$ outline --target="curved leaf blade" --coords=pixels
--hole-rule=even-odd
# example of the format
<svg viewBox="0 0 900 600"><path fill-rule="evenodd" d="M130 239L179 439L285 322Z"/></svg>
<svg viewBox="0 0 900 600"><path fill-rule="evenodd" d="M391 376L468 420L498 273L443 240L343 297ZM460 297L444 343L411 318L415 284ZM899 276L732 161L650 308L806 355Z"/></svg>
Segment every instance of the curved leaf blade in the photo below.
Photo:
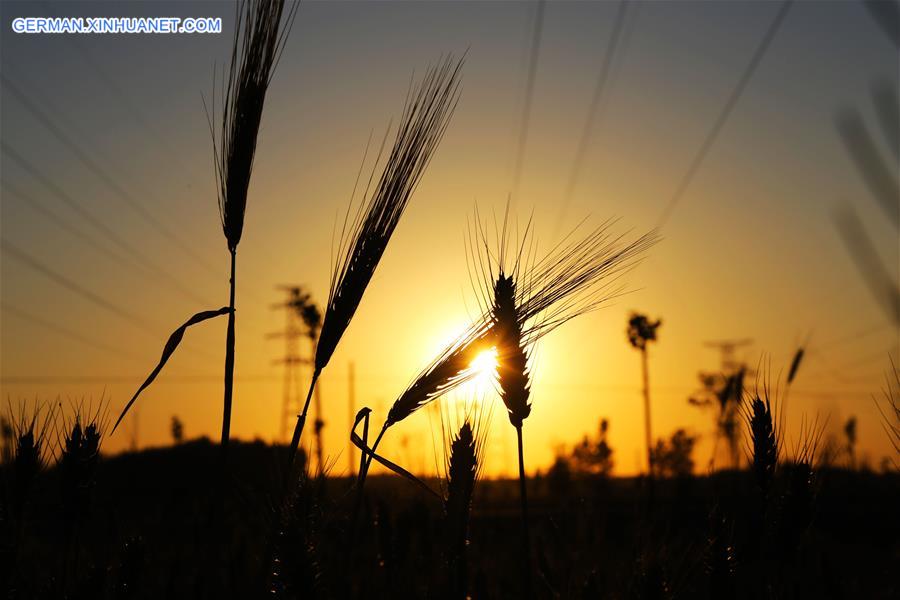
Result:
<svg viewBox="0 0 900 600"><path fill-rule="evenodd" d="M153 382L169 359L178 347L188 327L213 318L230 313L231 309L228 307L223 307L217 310L203 311L195 314L171 334L164 347L159 363L142 384L131 399L127 404L118 418L112 430L114 432L128 411L135 402L140 394Z"/></svg>

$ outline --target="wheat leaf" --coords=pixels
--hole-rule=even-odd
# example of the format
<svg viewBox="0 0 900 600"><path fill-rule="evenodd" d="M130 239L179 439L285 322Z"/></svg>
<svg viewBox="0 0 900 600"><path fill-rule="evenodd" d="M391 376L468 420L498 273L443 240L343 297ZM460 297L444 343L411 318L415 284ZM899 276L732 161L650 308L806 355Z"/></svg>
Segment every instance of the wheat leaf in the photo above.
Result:
<svg viewBox="0 0 900 600"><path fill-rule="evenodd" d="M181 342L184 335L188 327L210 319L219 316L230 313L231 309L227 307L223 307L217 310L203 311L194 315L171 334L163 350L159 363L142 384L120 414L112 430L114 432L128 411L137 399L141 392L145 389L153 382L176 349Z"/></svg>
<svg viewBox="0 0 900 600"><path fill-rule="evenodd" d="M351 442L365 455L370 457L384 466L393 472L416 484L432 495L443 501L442 497L424 482L405 469L385 458L375 453L367 444L367 440L363 440L356 432L356 428L361 421L368 421L371 410L365 407L359 411L355 420L353 429L351 432Z"/></svg>

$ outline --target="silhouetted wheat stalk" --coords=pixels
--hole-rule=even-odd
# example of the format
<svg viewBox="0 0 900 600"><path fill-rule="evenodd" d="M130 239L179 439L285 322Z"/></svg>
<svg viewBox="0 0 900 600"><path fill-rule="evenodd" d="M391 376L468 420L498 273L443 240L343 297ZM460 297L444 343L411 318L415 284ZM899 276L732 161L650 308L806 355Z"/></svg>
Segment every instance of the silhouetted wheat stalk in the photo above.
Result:
<svg viewBox="0 0 900 600"><path fill-rule="evenodd" d="M194 325L221 315L228 314L224 383L223 420L221 442L223 448L227 447L230 435L235 345L235 282L236 251L241 238L248 191L265 97L275 67L282 52L299 4L295 2L283 19L284 0L248 0L237 3L234 36L230 66L223 80L223 105L221 134L217 136L214 128L215 102L207 116L212 138L220 219L231 257L229 307L196 313L170 335L158 364L123 409L113 427L113 433L138 397L155 379L180 344L187 329Z"/></svg>
<svg viewBox="0 0 900 600"><path fill-rule="evenodd" d="M422 407L470 379L474 373L470 367L473 360L483 351L493 346L490 320L485 315L472 325L459 337L442 350L438 355L413 381L393 404L368 454L364 452L361 456L360 466L357 477L357 497L352 522L355 523L367 474L372 458L387 430L392 426L400 422Z"/></svg>
<svg viewBox="0 0 900 600"><path fill-rule="evenodd" d="M302 412L298 417L290 447L290 460L295 456L305 424L312 394L322 370L326 367L357 309L413 192L443 135L458 101L459 79L463 61L448 56L444 61L428 70L419 85L410 89L401 121L383 171L368 200L361 203L352 218L349 206L342 230L338 250L338 260L332 273L328 300L316 349L313 376ZM364 196L372 182L370 177Z"/></svg>
<svg viewBox="0 0 900 600"><path fill-rule="evenodd" d="M780 406L772 400L779 397L778 385L773 390L769 380L771 367L763 366L761 360L757 370L759 375L753 392L745 393L741 391L743 397L739 399L741 403L739 408L746 424L749 441L748 453L751 469L764 502L768 499L774 481L779 458L781 453L783 420L785 413L783 401ZM799 351L794 358L787 378L788 386L792 381L799 363L797 356L802 356Z"/></svg>
<svg viewBox="0 0 900 600"><path fill-rule="evenodd" d="M383 426L369 452L373 455L387 430L423 406L471 378L471 361L483 350L493 347L498 350L498 383L510 420L518 433L520 478L523 514L527 542L527 507L521 425L530 412L528 360L528 347L570 319L597 309L622 291L613 287L622 275L636 264L643 252L657 241L655 231L627 243L624 235L613 235L608 221L581 239L574 240L571 233L543 258L537 261L530 220L521 241L508 258L508 209L496 251L492 250L489 236L476 211L474 227L470 227L467 247L471 253L470 275L473 281L483 280L485 287L476 287L481 315L463 334L441 352L392 405ZM362 461L358 478L358 506L371 458Z"/></svg>
<svg viewBox="0 0 900 600"><path fill-rule="evenodd" d="M761 566L771 557L764 547L764 539L773 526L773 516L770 506L772 502L772 490L776 475L781 448L782 423L779 416L779 407L772 402L772 396L778 397L778 389L772 391L768 383L768 369L762 377L762 383L757 379L756 390L747 394L741 400L740 410L744 419L749 440L748 445L749 460L758 491L758 499L754 511L750 513L749 535L747 552L749 560L759 560L761 573L754 583L759 594L770 584L768 580L770 568ZM780 408L780 416L784 415L783 403Z"/></svg>
<svg viewBox="0 0 900 600"><path fill-rule="evenodd" d="M62 584L65 590L68 581L74 580L79 575L79 559L81 548L79 537L90 511L97 466L100 459L100 451L107 423L106 402L101 398L96 410L82 401L74 406L74 417L70 420L60 418L62 430L56 432L59 449L58 469L60 474L60 488L63 513L64 534L66 541L64 566Z"/></svg>
<svg viewBox="0 0 900 600"><path fill-rule="evenodd" d="M500 397L506 407L510 422L516 430L517 442L524 559L523 564L523 577L529 597L532 592L531 557L527 494L527 482L524 465L522 425L531 412L530 389L529 356L523 332L524 320L520 319L517 288L517 282L524 280L525 287L533 282L527 278L529 256L525 253L530 223L511 266L508 261L508 207L496 255L491 254L487 235L481 230L482 243L486 251L490 276L486 284L493 287L493 296L490 308L493 338L497 354L497 380ZM492 273L496 266L496 276Z"/></svg>
<svg viewBox="0 0 900 600"><path fill-rule="evenodd" d="M806 538L815 513L816 491L816 471L819 466L818 450L827 424L827 419L820 424L818 417L811 419L804 416L801 421L797 440L782 472L786 472L786 487L780 499L780 510L774 529L773 551L776 569L774 574L780 583L780 587L787 589L794 581L793 571L802 554L800 550Z"/></svg>
<svg viewBox="0 0 900 600"><path fill-rule="evenodd" d="M52 454L52 449L48 448L48 438L55 419L55 412L52 406L45 408L36 401L29 416L26 403L21 403L17 412L13 411L12 404L8 401L8 420L11 436L9 448L4 448L3 462L12 465L11 498L3 498L8 503L6 518L12 521L15 526L15 535L17 539L21 534L24 523L25 508L33 481L44 467L48 452Z"/></svg>
<svg viewBox="0 0 900 600"><path fill-rule="evenodd" d="M791 385L796 377L805 355L805 346L800 346L795 352L789 370L786 384Z"/></svg>
<svg viewBox="0 0 900 600"><path fill-rule="evenodd" d="M886 406L883 409L881 403L873 397L874 402L881 417L882 427L887 435L894 449L895 455L900 456L900 371L891 358L891 372L885 376L886 385L882 392ZM900 471L900 465L894 456L890 458L895 471Z"/></svg>
<svg viewBox="0 0 900 600"><path fill-rule="evenodd" d="M757 393L747 407L745 404L745 416L750 434L752 445L752 451L751 464L757 484L765 499L767 498L775 473L778 455L778 430L773 420L771 403L767 391L765 391L762 398Z"/></svg>
<svg viewBox="0 0 900 600"><path fill-rule="evenodd" d="M248 190L252 171L265 98L276 65L283 49L299 3L294 3L283 20L284 0L241 1L237 6L235 29L230 66L223 81L222 122L220 136L216 136L210 119L210 131L213 137L215 168L218 185L218 204L221 223L231 257L229 307L226 346L223 419L221 444L227 446L229 439L235 353L235 277L236 253L242 234Z"/></svg>
<svg viewBox="0 0 900 600"><path fill-rule="evenodd" d="M311 345L313 354L316 348L322 321L322 315L318 308L312 300L307 298L303 305L299 309L301 318L307 330L307 335ZM316 419L314 423L314 431L316 439L316 445L317 465L320 472L323 472L325 466L322 433L325 423L323 419L321 399L321 386L316 386L315 391L315 401Z"/></svg>
<svg viewBox="0 0 900 600"><path fill-rule="evenodd" d="M800 368L803 363L806 353L806 349L809 344L809 336L807 340L798 345L794 353L791 363L789 367L783 392L780 397L780 408L781 414L786 414L787 408L789 403L790 393Z"/></svg>
<svg viewBox="0 0 900 600"><path fill-rule="evenodd" d="M319 562L319 551L318 544L322 526L324 491L329 466L320 466L316 474L311 474L308 461L303 467L289 494L285 497L275 515L275 534L270 544L269 555L270 568L268 572L267 593L270 598L306 598L329 597L323 588L322 566Z"/></svg>
<svg viewBox="0 0 900 600"><path fill-rule="evenodd" d="M394 403L390 409L383 427L383 431L401 421L426 404L450 391L459 385L469 380L474 373L470 368L472 361L483 351L493 347L490 321L486 317L481 319L441 351L439 355L420 373Z"/></svg>
<svg viewBox="0 0 900 600"><path fill-rule="evenodd" d="M477 234L482 252L475 253L473 260L483 281L483 300L488 302L497 357L497 380L500 396L507 410L510 423L516 430L525 560L523 564L523 578L531 592L531 551L522 429L524 421L531 413L529 355L529 348L536 340L570 319L595 309L619 293L610 291L610 286L655 239L655 234L645 235L628 244L622 244L622 237L613 237L605 224L582 240L559 246L542 259L537 261L531 220L526 225L519 244L510 246L509 207L507 207L495 250L491 249L490 236L476 215Z"/></svg>
<svg viewBox="0 0 900 600"><path fill-rule="evenodd" d="M446 486L444 505L445 513L445 554L448 566L450 598L466 598L468 586L467 563L468 525L475 482L482 464L481 457L485 432L478 412L472 419L466 418L463 424L455 435L450 434L447 445Z"/></svg>
<svg viewBox="0 0 900 600"><path fill-rule="evenodd" d="M530 375L528 365L528 352L524 344L522 328L518 317L515 299L516 295L516 283L512 275L505 276L501 267L494 285L494 304L492 313L494 325L495 342L497 350L497 378L500 396L507 410L510 422L516 430L521 508L525 558L523 576L530 597L531 593L531 546L529 528L527 493L527 482L524 464L524 453L522 431L523 422L531 413L530 392Z"/></svg>
<svg viewBox="0 0 900 600"><path fill-rule="evenodd" d="M524 345L530 345L574 317L598 309L621 292L613 288L619 277L636 264L642 253L658 240L655 233L647 234L631 242L625 242L625 235L613 235L610 230L611 222L606 222L581 240L572 241L573 233L566 237L541 262L528 259L529 267L522 277L528 283L515 289L516 315ZM476 286L480 315L459 337L445 347L429 365L419 373L393 404L373 447L374 452L387 429L400 422L420 408L469 380L476 374L470 367L472 360L482 352L495 346L496 338L493 312L495 275L486 230L482 228L476 212L476 228L470 228L467 244L467 259L471 256L470 273L474 282L484 280L484 286ZM517 258L525 260L524 249Z"/></svg>

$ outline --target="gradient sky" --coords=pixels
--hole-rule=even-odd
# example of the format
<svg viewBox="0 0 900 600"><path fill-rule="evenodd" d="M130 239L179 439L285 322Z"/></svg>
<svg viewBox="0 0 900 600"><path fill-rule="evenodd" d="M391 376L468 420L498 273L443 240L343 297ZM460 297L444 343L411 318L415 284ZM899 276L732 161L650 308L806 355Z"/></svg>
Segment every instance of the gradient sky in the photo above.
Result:
<svg viewBox="0 0 900 600"><path fill-rule="evenodd" d="M854 106L878 132L869 89L877 79L897 85L898 53L861 5L854 2L797 2L647 260L628 277L630 293L604 310L572 322L541 342L534 374L533 411L525 426L527 464L532 469L549 466L555 448L595 431L600 417L609 418L618 474L640 469L643 440L639 357L623 335L628 314L635 308L665 320L650 354L654 433L667 436L680 426L702 436L696 462L705 464L711 448L712 415L686 404L700 369L717 370L720 355L704 341L750 337L740 356L755 366L764 352L775 374L787 369L796 346L809 340L809 354L791 394L787 436L795 438L802 417L828 419L828 431L838 434L849 415L859 417L859 450L875 464L890 450L873 402L898 351L898 332L871 294L837 232L834 213L852 203L895 282L898 277L898 234L878 208L845 151L834 125L837 109ZM0 395L11 400L106 400L114 417L156 362L167 335L192 313L228 304L228 254L218 219L211 147L201 96L210 100L215 69L227 62L234 16L232 3L2 2L2 144L2 238L19 253L0 254ZM380 138L400 113L410 78L447 53L467 52L460 105L351 325L322 379L327 453L336 460L335 473L346 472L348 364L355 362L357 404L371 406L377 423L413 376L463 327L474 308L462 240L473 209L502 210L513 187L536 5L528 2L304 2L268 95L238 261L236 384L232 431L236 437L274 439L280 423L282 341L265 338L285 324L275 284L302 283L321 301L327 294L332 230L347 205L369 135ZM546 247L585 217L590 225L618 216L620 230L646 231L655 225L781 4L773 2L631 2L572 201L565 206L564 193L617 11L616 2L550 3L546 4L516 211L523 218L534 210L537 238ZM105 442L111 452L129 447L136 423L140 447L168 443L171 415L184 420L187 436L219 437L225 320L198 325L120 431ZM12 17L47 16L223 16L221 35L15 35L9 30ZM390 432L383 447L387 455L416 471L433 469L438 417L424 410ZM497 408L489 437L487 474L513 472L514 431ZM47 269L96 295L105 308L47 277Z"/></svg>

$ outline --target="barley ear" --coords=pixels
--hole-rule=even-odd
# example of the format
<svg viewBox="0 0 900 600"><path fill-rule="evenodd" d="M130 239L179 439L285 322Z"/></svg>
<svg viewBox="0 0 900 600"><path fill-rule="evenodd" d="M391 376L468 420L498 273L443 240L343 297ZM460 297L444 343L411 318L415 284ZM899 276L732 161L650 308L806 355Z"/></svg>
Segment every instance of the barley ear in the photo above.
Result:
<svg viewBox="0 0 900 600"><path fill-rule="evenodd" d="M215 169L218 186L218 203L220 218L228 248L232 253L236 250L242 235L247 196L255 155L265 99L274 71L292 25L299 3L294 3L284 16L284 0L243 0L236 5L235 30L229 67L223 76L222 109L220 134L217 140L211 124L215 114L208 118L213 141Z"/></svg>
<svg viewBox="0 0 900 600"><path fill-rule="evenodd" d="M516 285L511 276L505 276L501 271L494 288L494 303L493 308L494 336L498 357L497 364L498 384L501 398L506 406L511 424L520 429L524 420L529 416L531 409L529 398L530 394L530 387L528 365L528 355L522 341L522 329L519 321L515 299L516 295Z"/></svg>
<svg viewBox="0 0 900 600"><path fill-rule="evenodd" d="M449 457L447 471L448 482L444 504L445 510L445 553L448 565L448 571L452 598L466 598L468 584L466 547L468 542L468 526L473 492L479 464L477 453L477 440L470 423L466 420L457 434L450 442Z"/></svg>
<svg viewBox="0 0 900 600"><path fill-rule="evenodd" d="M343 225L336 264L331 277L328 300L316 346L313 376L304 406L296 424L289 451L290 460L295 455L305 424L316 381L329 362L356 311L406 207L445 131L458 100L459 82L463 61L448 56L442 63L428 70L418 86L410 90L402 118L382 173L368 200L361 204L352 218L350 206Z"/></svg>
<svg viewBox="0 0 900 600"><path fill-rule="evenodd" d="M442 138L458 100L459 78L463 62L448 56L442 63L428 70L420 83L410 91L401 121L381 175L367 201L358 208L355 218L351 222L350 207L345 221L338 250L339 257L331 279L328 301L316 350L315 368L318 372L325 368L353 317L416 187Z"/></svg>

